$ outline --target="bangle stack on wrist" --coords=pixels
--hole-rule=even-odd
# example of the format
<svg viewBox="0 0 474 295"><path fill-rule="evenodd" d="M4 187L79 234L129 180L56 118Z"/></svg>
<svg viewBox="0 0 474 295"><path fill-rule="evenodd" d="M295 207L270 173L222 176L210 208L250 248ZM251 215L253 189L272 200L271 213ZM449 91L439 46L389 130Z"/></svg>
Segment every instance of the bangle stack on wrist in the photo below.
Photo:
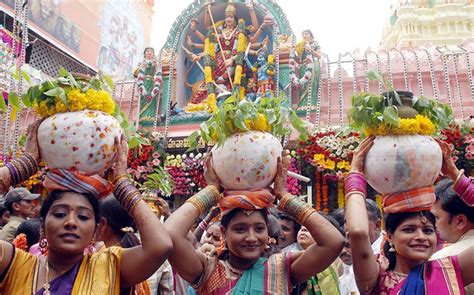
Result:
<svg viewBox="0 0 474 295"><path fill-rule="evenodd" d="M359 172L352 171L351 170L346 177L344 185L345 185L345 195L346 201L351 195L356 194L360 194L366 197L367 193L367 182L366 178L364 174Z"/></svg>
<svg viewBox="0 0 474 295"><path fill-rule="evenodd" d="M208 211L222 199L222 195L219 191L217 187L213 185L210 185L200 191L186 201L186 203L189 203L196 207L200 215L205 213Z"/></svg>
<svg viewBox="0 0 474 295"><path fill-rule="evenodd" d="M295 218L299 223L303 225L306 221L309 216L316 211L311 206L304 202L300 200L295 196L287 192L280 200L278 207L279 210L287 213L291 216Z"/></svg>
<svg viewBox="0 0 474 295"><path fill-rule="evenodd" d="M468 206L474 206L474 188L471 183L470 179L464 175L464 171L465 170L461 169L458 174L453 184L453 189Z"/></svg>
<svg viewBox="0 0 474 295"><path fill-rule="evenodd" d="M9 170L11 175L12 185L16 185L26 180L31 176L37 172L38 168L38 164L34 157L30 154L26 153L19 157L15 160L13 160L5 165Z"/></svg>
<svg viewBox="0 0 474 295"><path fill-rule="evenodd" d="M115 183L114 191L114 195L117 200L121 205L121 206L125 208L130 215L132 214L134 209L137 205L143 198L139 190L135 188L127 177L123 177L118 179Z"/></svg>

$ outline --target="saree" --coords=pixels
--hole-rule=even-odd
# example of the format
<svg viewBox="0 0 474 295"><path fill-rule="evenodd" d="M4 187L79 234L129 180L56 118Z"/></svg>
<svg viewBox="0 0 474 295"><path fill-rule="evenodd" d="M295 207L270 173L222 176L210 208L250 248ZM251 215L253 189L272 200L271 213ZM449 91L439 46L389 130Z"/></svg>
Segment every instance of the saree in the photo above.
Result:
<svg viewBox="0 0 474 295"><path fill-rule="evenodd" d="M458 262L457 255L427 262L414 268L405 279L401 278L397 283L392 285L392 288L383 288L383 286L378 286L380 291L384 290L384 293L380 292L380 294L396 295L464 295L465 293ZM379 282L384 282L380 278L379 276ZM376 293L372 292L372 294L379 294L378 292ZM387 273L394 273L392 272L384 272Z"/></svg>
<svg viewBox="0 0 474 295"><path fill-rule="evenodd" d="M202 283L194 286L198 294L215 295L232 295L236 294L241 295L278 294L285 295L291 293L290 272L290 256L283 253L279 253L273 255L268 258L260 258L251 268L247 270L239 277L232 276L224 261L219 260L215 257L208 257L208 267L202 278Z"/></svg>
<svg viewBox="0 0 474 295"><path fill-rule="evenodd" d="M96 294L105 295L119 295L120 289L120 262L123 249L116 247L112 247L104 251L95 253L90 256L86 256L80 261L69 271L50 282L50 288L51 294L84 295ZM20 250L14 249L13 258L5 272L4 276L0 282L0 294L23 295L31 294L38 295L43 295L42 290L36 290L40 267L40 258ZM52 290L61 290L58 294Z"/></svg>

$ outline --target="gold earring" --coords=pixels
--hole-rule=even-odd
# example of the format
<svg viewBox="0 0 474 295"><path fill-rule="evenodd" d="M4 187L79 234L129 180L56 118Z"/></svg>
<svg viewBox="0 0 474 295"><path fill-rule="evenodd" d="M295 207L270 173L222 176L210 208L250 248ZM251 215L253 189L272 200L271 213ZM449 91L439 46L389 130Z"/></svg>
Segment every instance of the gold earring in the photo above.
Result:
<svg viewBox="0 0 474 295"><path fill-rule="evenodd" d="M390 241L389 243L390 247L388 251L391 252L396 252L395 248L394 248L392 243Z"/></svg>

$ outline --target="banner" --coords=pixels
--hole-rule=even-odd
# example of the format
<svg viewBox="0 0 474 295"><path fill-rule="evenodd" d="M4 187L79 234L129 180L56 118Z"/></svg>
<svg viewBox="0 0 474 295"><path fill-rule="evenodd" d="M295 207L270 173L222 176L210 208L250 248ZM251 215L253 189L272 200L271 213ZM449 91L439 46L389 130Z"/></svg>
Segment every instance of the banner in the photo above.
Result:
<svg viewBox="0 0 474 295"><path fill-rule="evenodd" d="M28 9L29 27L63 51L95 70L100 70L119 78L132 78L132 70L143 58L143 49L149 45L153 11L151 3L138 0L78 0L74 1L66 0L28 0ZM10 15L14 14L14 0L1 0L6 5L5 9Z"/></svg>

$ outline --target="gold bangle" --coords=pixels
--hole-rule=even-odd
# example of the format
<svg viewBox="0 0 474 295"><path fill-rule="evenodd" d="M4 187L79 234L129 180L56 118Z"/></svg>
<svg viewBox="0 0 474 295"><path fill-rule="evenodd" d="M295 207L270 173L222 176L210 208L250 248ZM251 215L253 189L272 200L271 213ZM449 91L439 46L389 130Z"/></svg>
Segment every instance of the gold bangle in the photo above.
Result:
<svg viewBox="0 0 474 295"><path fill-rule="evenodd" d="M133 215L133 214L135 207L139 204L137 203L141 203L139 202L145 199L143 197L139 197L137 201L133 204L132 205L130 209L129 214Z"/></svg>
<svg viewBox="0 0 474 295"><path fill-rule="evenodd" d="M124 174L121 174L117 176L113 179L113 183L114 185L118 182L123 179L129 179L128 175Z"/></svg>
<svg viewBox="0 0 474 295"><path fill-rule="evenodd" d="M362 195L365 199L366 197L366 196L363 192L356 190L349 192L345 195L345 200L348 200L352 195L357 194Z"/></svg>
<svg viewBox="0 0 474 295"><path fill-rule="evenodd" d="M279 210L281 210L286 207L287 203L292 199L296 197L291 194L291 193L288 192L284 194L280 200L277 207L278 207Z"/></svg>
<svg viewBox="0 0 474 295"><path fill-rule="evenodd" d="M460 169L458 173L454 182L453 183L453 188L456 187L459 181L462 177L463 176L465 171L464 169Z"/></svg>

